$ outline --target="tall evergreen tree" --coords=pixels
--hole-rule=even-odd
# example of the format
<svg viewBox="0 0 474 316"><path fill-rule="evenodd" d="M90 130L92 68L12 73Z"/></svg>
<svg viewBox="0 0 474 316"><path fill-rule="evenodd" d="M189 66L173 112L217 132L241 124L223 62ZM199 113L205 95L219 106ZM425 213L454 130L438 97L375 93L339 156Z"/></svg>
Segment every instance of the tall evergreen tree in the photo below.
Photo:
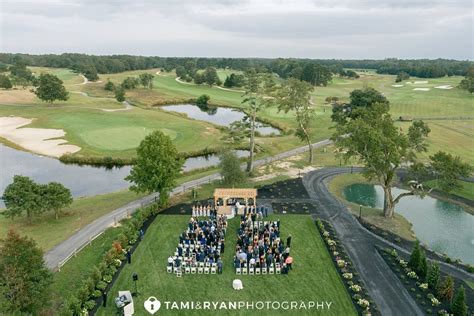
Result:
<svg viewBox="0 0 474 316"><path fill-rule="evenodd" d="M467 306L465 302L465 290L463 285L461 285L456 292L456 293L451 306L451 312L452 312L454 316L467 316L468 312L467 310Z"/></svg>
<svg viewBox="0 0 474 316"><path fill-rule="evenodd" d="M430 289L435 290L437 289L439 284L440 270L439 265L435 263L431 264L428 270L428 273L426 278L426 282L427 282Z"/></svg>

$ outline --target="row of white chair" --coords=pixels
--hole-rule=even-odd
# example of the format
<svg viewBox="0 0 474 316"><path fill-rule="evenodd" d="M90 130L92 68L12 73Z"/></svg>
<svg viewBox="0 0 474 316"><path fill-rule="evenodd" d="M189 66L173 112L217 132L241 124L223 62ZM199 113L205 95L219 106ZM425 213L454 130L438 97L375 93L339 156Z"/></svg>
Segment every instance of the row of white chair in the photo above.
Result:
<svg viewBox="0 0 474 316"><path fill-rule="evenodd" d="M217 272L217 266L205 267L185 266L184 269L185 274L216 274ZM175 276L181 277L182 271L184 270L180 267L177 267L167 266L167 273L173 273L177 275Z"/></svg>
<svg viewBox="0 0 474 316"><path fill-rule="evenodd" d="M211 268L212 267L217 267L217 263L201 262L196 262L193 264L189 264L189 263L184 261L181 266L186 267L186 266L191 267L196 267L196 268L200 267L204 268L205 267Z"/></svg>
<svg viewBox="0 0 474 316"><path fill-rule="evenodd" d="M236 268L236 274L239 275L258 275L263 274L261 275L272 274L281 274L281 268L282 267L278 266L277 267L263 268L246 268L248 267L240 268Z"/></svg>

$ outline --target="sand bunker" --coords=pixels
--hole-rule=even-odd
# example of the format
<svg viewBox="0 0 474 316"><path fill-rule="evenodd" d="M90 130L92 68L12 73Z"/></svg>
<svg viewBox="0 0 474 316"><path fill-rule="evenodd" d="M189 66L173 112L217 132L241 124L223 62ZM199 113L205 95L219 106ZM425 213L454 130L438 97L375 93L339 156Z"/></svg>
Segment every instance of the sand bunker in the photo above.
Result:
<svg viewBox="0 0 474 316"><path fill-rule="evenodd" d="M396 88L401 87L405 86L402 84L395 84L391 86L394 87L398 87Z"/></svg>
<svg viewBox="0 0 474 316"><path fill-rule="evenodd" d="M428 81L414 81L414 84L428 84Z"/></svg>
<svg viewBox="0 0 474 316"><path fill-rule="evenodd" d="M434 88L439 89L452 89L453 87L449 85L440 85L442 86L437 86Z"/></svg>
<svg viewBox="0 0 474 316"><path fill-rule="evenodd" d="M63 137L66 133L61 129L24 128L19 128L21 127L30 124L33 120L20 117L0 117L0 136L16 144L21 147L36 153L48 156L59 157L67 153L74 153L80 150L80 147L73 145L64 145L67 141L64 139L58 139L59 137Z"/></svg>
<svg viewBox="0 0 474 316"><path fill-rule="evenodd" d="M412 90L417 91L428 91L431 89L429 88L415 88Z"/></svg>

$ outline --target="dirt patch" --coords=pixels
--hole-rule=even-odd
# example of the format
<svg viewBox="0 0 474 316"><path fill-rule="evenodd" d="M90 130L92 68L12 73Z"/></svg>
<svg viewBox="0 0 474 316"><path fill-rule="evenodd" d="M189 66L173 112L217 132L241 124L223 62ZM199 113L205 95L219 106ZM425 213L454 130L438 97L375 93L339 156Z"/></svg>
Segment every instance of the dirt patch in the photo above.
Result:
<svg viewBox="0 0 474 316"><path fill-rule="evenodd" d="M272 203L272 208L274 213L277 214L299 214L306 215L317 212L317 209L315 205L311 203L298 203L288 202L284 202L282 203Z"/></svg>
<svg viewBox="0 0 474 316"><path fill-rule="evenodd" d="M268 185L262 187L258 189L258 198L267 199L305 199L310 198L302 182L301 178L296 179L291 179L278 182Z"/></svg>
<svg viewBox="0 0 474 316"><path fill-rule="evenodd" d="M43 155L50 156L58 158L63 155L69 153L74 153L82 149L80 147L73 145L66 145L67 141L58 137L64 137L65 133L64 130L60 129L25 128L20 128L31 123L33 120L20 117L0 117L0 136L16 144L21 147L33 152Z"/></svg>
<svg viewBox="0 0 474 316"><path fill-rule="evenodd" d="M0 90L0 103L3 104L31 104L35 102L35 98L36 98L35 94L34 94L28 90L25 90L20 89L16 90Z"/></svg>

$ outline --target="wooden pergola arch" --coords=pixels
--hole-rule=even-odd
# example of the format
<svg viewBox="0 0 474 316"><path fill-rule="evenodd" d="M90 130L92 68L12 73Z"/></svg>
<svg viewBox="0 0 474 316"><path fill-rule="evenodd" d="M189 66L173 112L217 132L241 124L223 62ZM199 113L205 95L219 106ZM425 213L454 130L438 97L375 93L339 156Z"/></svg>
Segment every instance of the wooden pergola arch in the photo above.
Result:
<svg viewBox="0 0 474 316"><path fill-rule="evenodd" d="M253 204L256 205L257 189L253 188L216 188L214 192L214 204L219 214L223 214L230 215L232 212L232 206L227 205L227 200L232 198L239 199L244 199L245 203L245 206L249 206L248 205L249 198L253 200ZM218 205L218 200L223 199L223 205Z"/></svg>

